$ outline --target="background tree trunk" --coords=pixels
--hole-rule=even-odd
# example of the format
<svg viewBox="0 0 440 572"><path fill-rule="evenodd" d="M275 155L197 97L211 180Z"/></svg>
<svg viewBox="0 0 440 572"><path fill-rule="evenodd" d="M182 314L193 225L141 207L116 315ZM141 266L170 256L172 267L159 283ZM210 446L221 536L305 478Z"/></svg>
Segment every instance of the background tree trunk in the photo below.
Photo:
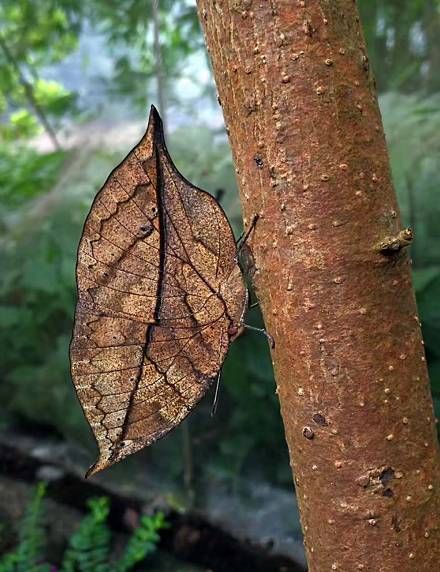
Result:
<svg viewBox="0 0 440 572"><path fill-rule="evenodd" d="M160 38L160 23L159 0L152 0L153 35L154 42L155 62L155 71L157 86L157 98L159 110L161 115L164 129L165 134L167 130L167 115L166 92L164 84L164 69L162 54L162 50Z"/></svg>
<svg viewBox="0 0 440 572"><path fill-rule="evenodd" d="M261 217L250 242L254 260L254 280L267 328L276 340L273 360L286 435L293 467L310 571L432 571L440 568L439 452L420 327L411 283L410 258L405 248L411 237L403 231L390 175L385 139L356 4L353 0L198 0L199 13L205 32L236 165L245 225L257 211Z"/></svg>

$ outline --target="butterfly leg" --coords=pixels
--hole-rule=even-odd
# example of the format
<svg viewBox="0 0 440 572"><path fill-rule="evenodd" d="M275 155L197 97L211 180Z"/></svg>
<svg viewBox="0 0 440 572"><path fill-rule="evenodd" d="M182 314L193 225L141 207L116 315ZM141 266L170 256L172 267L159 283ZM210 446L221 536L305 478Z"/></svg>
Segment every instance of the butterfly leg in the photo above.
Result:
<svg viewBox="0 0 440 572"><path fill-rule="evenodd" d="M217 377L215 392L213 401L211 409L211 417L214 417L216 413L218 405L219 396L219 392L221 377L221 370L220 370Z"/></svg>
<svg viewBox="0 0 440 572"><path fill-rule="evenodd" d="M239 254L241 250L245 244L256 224L259 218L259 214L254 214L250 225L247 231L242 233L236 242L237 244L241 242L241 243L238 247L238 252Z"/></svg>
<svg viewBox="0 0 440 572"><path fill-rule="evenodd" d="M246 324L242 324L242 326L246 329L247 329L261 333L266 336L269 342L272 349L275 347L275 341L273 337L264 329L263 328L259 328Z"/></svg>

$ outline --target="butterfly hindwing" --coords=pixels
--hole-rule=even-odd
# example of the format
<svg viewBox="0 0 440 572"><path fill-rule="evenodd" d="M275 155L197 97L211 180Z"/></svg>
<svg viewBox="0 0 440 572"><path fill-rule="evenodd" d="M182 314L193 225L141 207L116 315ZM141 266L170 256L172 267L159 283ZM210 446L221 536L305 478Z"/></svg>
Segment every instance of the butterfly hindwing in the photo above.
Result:
<svg viewBox="0 0 440 572"><path fill-rule="evenodd" d="M238 263L234 236L223 210L211 195L195 187L179 174L166 149L161 121L153 107L147 131L141 141L112 173L96 198L86 221L78 252L77 276L78 296L71 350L72 376L77 394L99 446L99 458L88 474L96 473L162 437L181 422L201 399L220 370L230 343L229 328L241 320L246 306L246 290Z"/></svg>

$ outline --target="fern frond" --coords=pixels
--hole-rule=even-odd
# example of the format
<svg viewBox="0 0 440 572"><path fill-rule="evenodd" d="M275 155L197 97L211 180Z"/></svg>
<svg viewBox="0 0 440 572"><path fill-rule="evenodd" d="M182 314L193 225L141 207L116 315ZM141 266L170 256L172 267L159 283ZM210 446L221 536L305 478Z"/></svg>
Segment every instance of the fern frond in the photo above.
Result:
<svg viewBox="0 0 440 572"><path fill-rule="evenodd" d="M4 556L0 561L0 572L16 572L17 557L16 553L9 553Z"/></svg>
<svg viewBox="0 0 440 572"><path fill-rule="evenodd" d="M109 500L105 497L90 499L88 504L90 512L82 521L79 528L72 536L69 541L67 549L64 556L61 572L75 572L78 570L81 572L111 572L108 563L111 535L106 523L109 512Z"/></svg>
<svg viewBox="0 0 440 572"><path fill-rule="evenodd" d="M158 512L153 516L143 516L139 526L132 534L123 555L113 569L116 572L127 572L132 569L135 565L143 560L148 556L155 552L160 538L158 531L169 526L164 517L163 513Z"/></svg>
<svg viewBox="0 0 440 572"><path fill-rule="evenodd" d="M46 492L46 483L40 482L37 486L35 494L28 507L20 528L19 537L19 545L17 549L17 559L16 572L41 572L49 568L41 563L44 557L44 550L46 541L43 521L42 502Z"/></svg>
<svg viewBox="0 0 440 572"><path fill-rule="evenodd" d="M45 545L46 541L43 520L42 503L46 490L46 484L41 482L37 485L35 493L31 501L28 505L24 516L21 522L19 530L19 544L15 552L5 555L0 562L0 572L49 572L49 566L43 563Z"/></svg>

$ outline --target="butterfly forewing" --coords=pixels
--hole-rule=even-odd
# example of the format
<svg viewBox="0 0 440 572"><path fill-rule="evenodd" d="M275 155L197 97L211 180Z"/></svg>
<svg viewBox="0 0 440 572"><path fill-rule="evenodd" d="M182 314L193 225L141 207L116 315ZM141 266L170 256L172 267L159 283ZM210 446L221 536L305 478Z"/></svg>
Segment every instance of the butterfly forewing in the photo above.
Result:
<svg viewBox="0 0 440 572"><path fill-rule="evenodd" d="M193 186L181 176L173 164L165 146L160 118L153 108L146 135L109 178L97 196L85 224L79 248L77 269L78 299L71 350L72 376L78 396L99 446L99 457L89 475L105 468L158 439L180 423L204 395L223 363L230 341L228 330L242 318L246 304L246 291L237 261L237 252L232 231L223 210L209 194Z"/></svg>

